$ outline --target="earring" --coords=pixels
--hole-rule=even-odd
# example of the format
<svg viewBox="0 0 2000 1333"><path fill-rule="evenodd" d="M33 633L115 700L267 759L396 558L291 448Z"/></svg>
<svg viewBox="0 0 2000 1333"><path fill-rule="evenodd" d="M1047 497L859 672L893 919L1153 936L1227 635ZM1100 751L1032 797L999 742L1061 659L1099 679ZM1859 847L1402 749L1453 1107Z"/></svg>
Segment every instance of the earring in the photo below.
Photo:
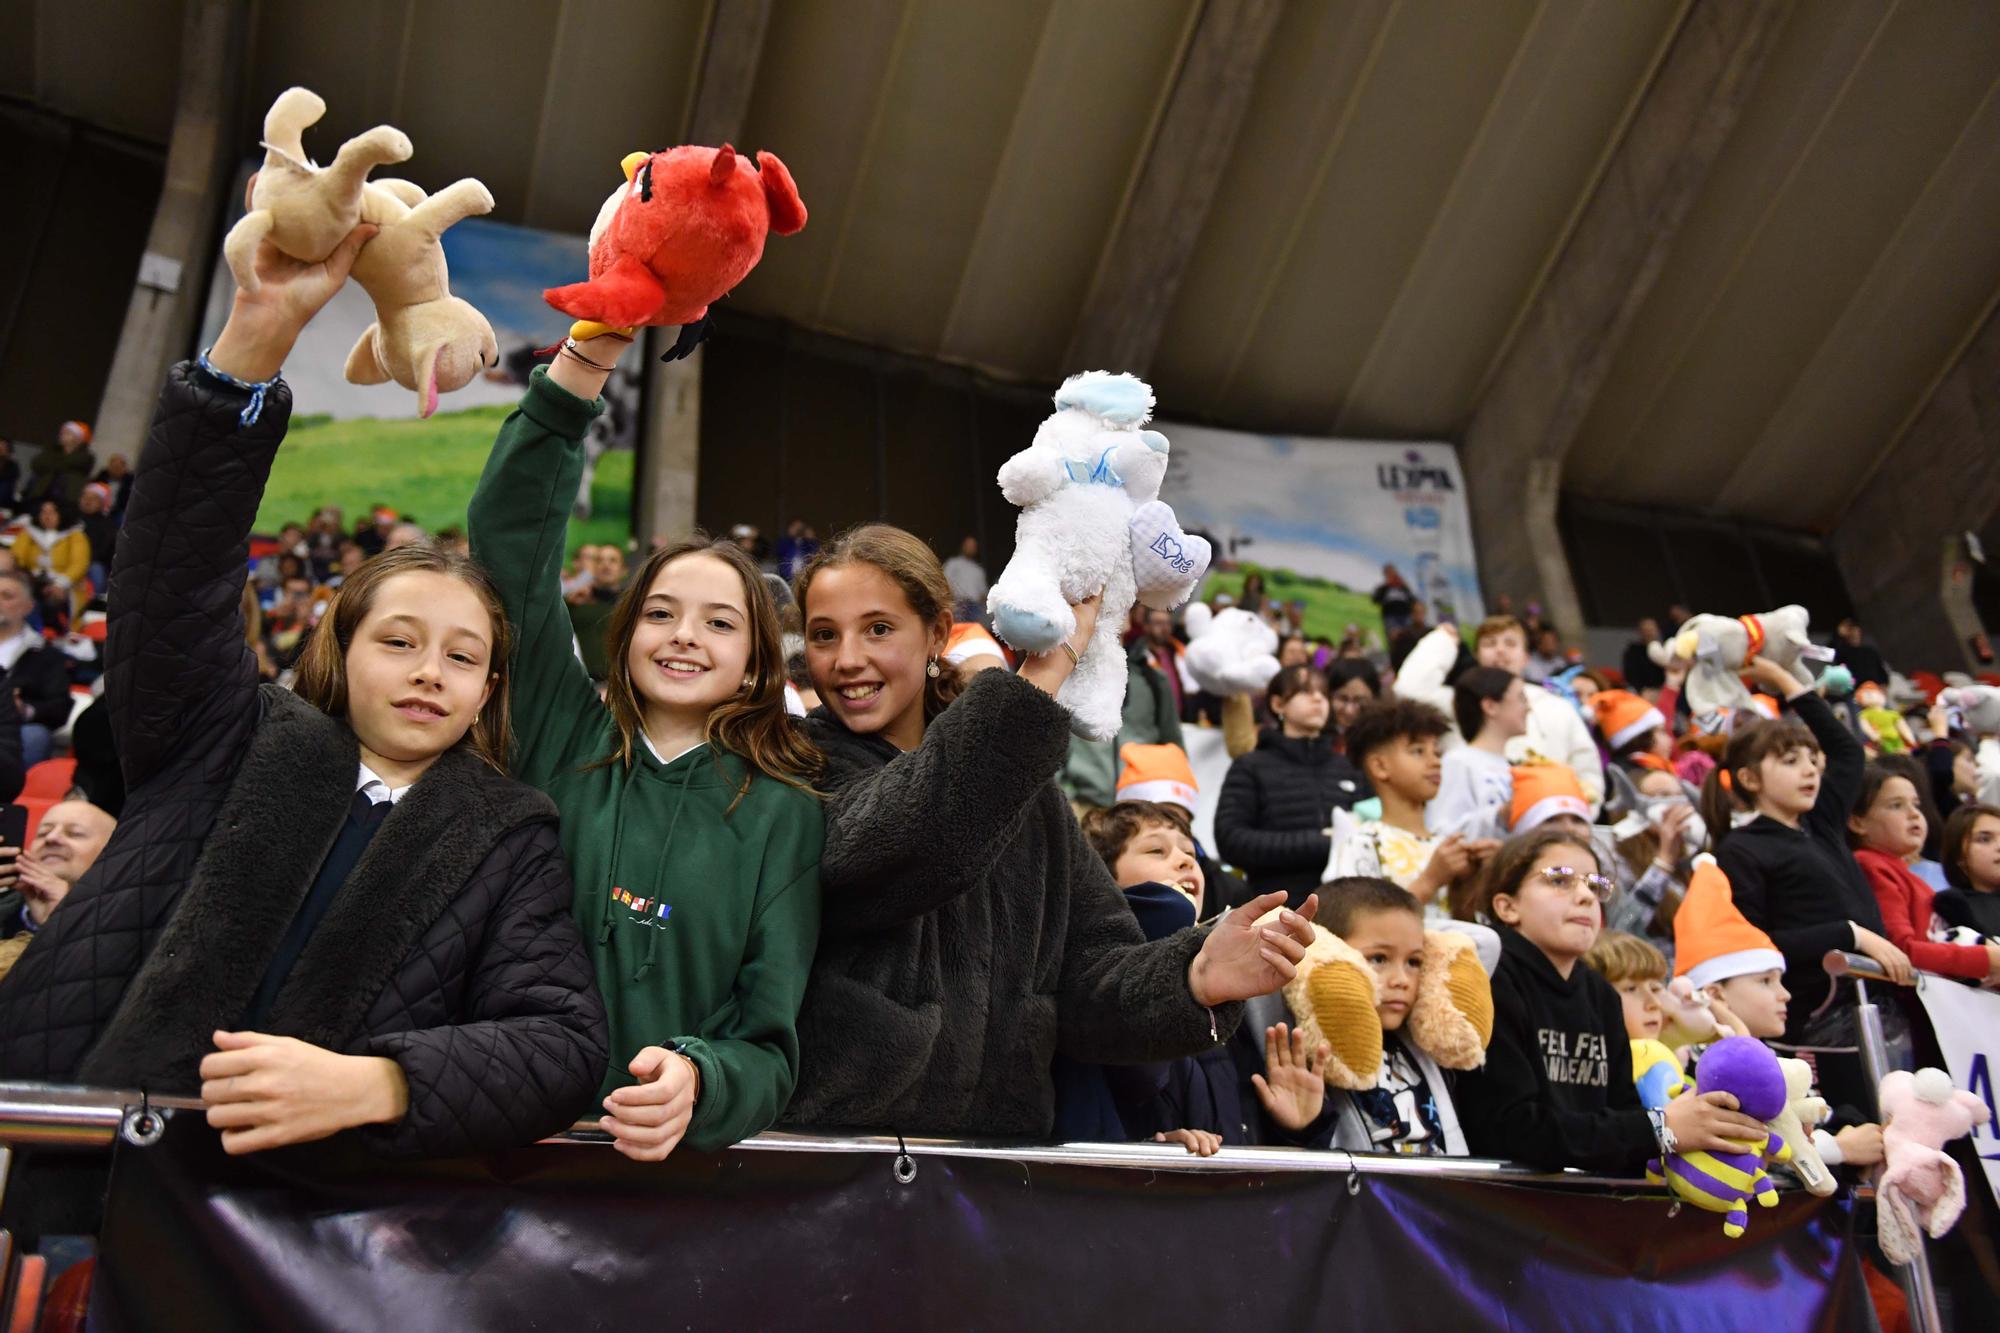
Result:
<svg viewBox="0 0 2000 1333"><path fill-rule="evenodd" d="M746 673L743 679L742 686L745 691L752 689L755 684L755 675Z"/></svg>
<svg viewBox="0 0 2000 1333"><path fill-rule="evenodd" d="M939 677L941 673L940 663L936 657L929 660L926 670L926 673L929 678L935 679Z"/></svg>

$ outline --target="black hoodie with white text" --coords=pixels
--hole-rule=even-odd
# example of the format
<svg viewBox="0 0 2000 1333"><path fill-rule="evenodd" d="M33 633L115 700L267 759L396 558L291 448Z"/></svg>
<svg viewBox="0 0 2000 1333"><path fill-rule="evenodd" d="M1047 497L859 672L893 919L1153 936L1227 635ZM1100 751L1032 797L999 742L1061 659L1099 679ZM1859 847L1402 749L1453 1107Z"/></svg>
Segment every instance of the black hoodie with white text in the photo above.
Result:
<svg viewBox="0 0 2000 1333"><path fill-rule="evenodd" d="M1508 1159L1551 1170L1572 1167L1609 1174L1638 1174L1649 1157L1657 1156L1657 1139L1634 1086L1630 1049L1618 995L1611 985L1579 960L1565 979L1538 947L1508 926L1498 925L1503 957L1492 978L1496 1025L1483 1068L1459 1074L1452 1094L1471 1151L1476 1155Z"/></svg>

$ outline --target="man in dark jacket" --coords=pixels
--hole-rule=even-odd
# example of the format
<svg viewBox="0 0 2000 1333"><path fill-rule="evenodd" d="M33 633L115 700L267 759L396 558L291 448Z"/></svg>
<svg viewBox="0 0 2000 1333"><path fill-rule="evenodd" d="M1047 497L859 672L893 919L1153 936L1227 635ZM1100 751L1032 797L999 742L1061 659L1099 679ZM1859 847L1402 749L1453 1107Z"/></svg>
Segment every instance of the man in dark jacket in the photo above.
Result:
<svg viewBox="0 0 2000 1333"><path fill-rule="evenodd" d="M66 724L71 704L67 664L62 654L25 623L36 606L32 583L23 572L0 568L0 691L14 704L18 714L22 765L29 767L51 755L53 732Z"/></svg>
<svg viewBox="0 0 2000 1333"><path fill-rule="evenodd" d="M44 500L54 499L63 504L73 506L95 470L95 459L89 448L90 430L86 422L65 421L60 428L56 446L40 448L30 461L28 474L20 496L21 507L25 509Z"/></svg>
<svg viewBox="0 0 2000 1333"><path fill-rule="evenodd" d="M1621 662L1621 670L1628 688L1635 692L1663 687L1665 683L1665 671L1653 662L1648 651L1651 646L1661 640L1660 626L1654 618L1646 617L1638 622L1636 639L1625 647Z"/></svg>

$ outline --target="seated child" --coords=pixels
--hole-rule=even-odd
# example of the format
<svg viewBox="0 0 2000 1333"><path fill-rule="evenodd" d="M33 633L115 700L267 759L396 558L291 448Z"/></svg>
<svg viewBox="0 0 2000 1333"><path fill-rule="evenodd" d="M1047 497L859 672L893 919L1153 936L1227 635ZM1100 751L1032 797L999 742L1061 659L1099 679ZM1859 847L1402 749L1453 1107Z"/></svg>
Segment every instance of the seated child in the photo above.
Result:
<svg viewBox="0 0 2000 1333"><path fill-rule="evenodd" d="M1371 968L1378 983L1377 1013L1383 1034L1382 1055L1374 1089L1329 1091L1327 1105L1333 1119L1331 1147L1345 1151L1464 1156L1469 1153L1450 1094L1450 1077L1419 1044L1408 1023L1419 1000L1419 988L1425 973L1427 939L1422 905L1406 890L1382 878L1350 877L1322 887L1320 919L1327 930L1350 946Z"/></svg>
<svg viewBox="0 0 2000 1333"><path fill-rule="evenodd" d="M1130 741L1118 749L1121 766L1116 789L1116 802L1151 802L1178 807L1191 823L1197 812L1199 789L1188 756L1181 746L1172 743L1146 744ZM1257 896L1244 879L1224 869L1195 839L1195 855L1204 880L1200 920L1209 920Z"/></svg>
<svg viewBox="0 0 2000 1333"><path fill-rule="evenodd" d="M1451 749L1442 756L1440 790L1424 811L1427 827L1435 835L1457 833L1470 838L1498 838L1504 835L1508 807L1513 795L1513 768L1506 755L1507 743L1527 732L1528 706L1522 678L1495 667L1475 666L1461 673L1453 685L1454 718L1466 744Z"/></svg>
<svg viewBox="0 0 2000 1333"><path fill-rule="evenodd" d="M1911 862L1921 854L1928 827L1919 792L1912 779L1892 766L1895 761L1886 759L1868 765L1848 826L1855 855L1882 911L1885 937L1908 955L1913 966L1935 974L1989 986L2000 982L2000 944L1943 943L1930 938L1937 895L1915 871Z"/></svg>
<svg viewBox="0 0 2000 1333"><path fill-rule="evenodd" d="M1142 1066L1075 1066L1077 1070L1100 1073L1124 1130L1123 1139L1181 1143L1191 1154L1212 1155L1223 1145L1253 1142L1235 1060L1228 1045L1218 1045L1196 1056ZM1111 870L1148 939L1161 939L1195 923L1206 887L1187 816L1177 804L1123 800L1110 807L1089 812L1083 822L1084 837ZM1323 1086L1317 1065L1323 1055L1310 1053L1281 1025L1265 1032L1265 1044L1274 1051L1269 1070L1252 1081L1257 1100L1274 1123L1294 1133L1307 1129L1322 1113ZM1058 1079L1059 1103L1077 1081ZM1059 1109L1059 1133L1067 1119Z"/></svg>
<svg viewBox="0 0 2000 1333"><path fill-rule="evenodd" d="M1591 711L1606 746L1616 763L1630 772L1655 771L1673 773L1674 740L1666 717L1660 709L1639 696L1623 690L1606 690L1593 697Z"/></svg>
<svg viewBox="0 0 2000 1333"><path fill-rule="evenodd" d="M1736 907L1728 877L1705 861L1693 877L1675 922L1677 974L1691 980L1726 1033L1773 1041L1785 1033L1791 995L1783 983L1785 959L1766 933L1749 922ZM1882 1161L1881 1126L1860 1122L1863 1113L1854 1107L1834 1107L1833 1130L1817 1129L1813 1138L1826 1165L1870 1166Z"/></svg>
<svg viewBox="0 0 2000 1333"><path fill-rule="evenodd" d="M1932 899L1936 915L1948 925L1970 929L1991 940L2000 941L2000 807L1976 803L1964 803L1946 820L1941 849L1947 877L1953 887Z"/></svg>
<svg viewBox="0 0 2000 1333"><path fill-rule="evenodd" d="M1433 837L1426 826L1426 807L1438 792L1442 776L1439 742L1452 728L1443 714L1426 704L1398 698L1364 706L1348 730L1346 740L1348 758L1368 777L1382 805L1380 818L1356 820L1344 812L1335 813L1331 854L1322 882L1358 876L1386 878L1415 894L1433 920L1447 918L1450 887L1466 878L1498 844L1492 840L1468 839L1458 833Z"/></svg>
<svg viewBox="0 0 2000 1333"><path fill-rule="evenodd" d="M1626 1034L1631 1041L1658 1040L1665 1023L1666 1012L1662 1000L1669 974L1667 960L1663 953L1646 940L1622 931L1605 930L1585 958L1585 964L1611 984L1621 1001Z"/></svg>
<svg viewBox="0 0 2000 1333"><path fill-rule="evenodd" d="M1509 1158L1552 1170L1568 1167L1636 1176L1649 1158L1673 1151L1730 1151L1765 1134L1761 1125L1734 1108L1734 1099L1723 1093L1682 1095L1654 1113L1641 1104L1634 1080L1621 1000L1608 982L1580 963L1598 941L1603 905L1616 886L1602 874L1593 843L1571 830L1552 825L1512 839L1488 862L1472 907L1494 924L1502 940L1502 957L1492 981L1496 1025L1483 1068L1463 1074L1453 1092L1470 1149L1478 1155Z"/></svg>

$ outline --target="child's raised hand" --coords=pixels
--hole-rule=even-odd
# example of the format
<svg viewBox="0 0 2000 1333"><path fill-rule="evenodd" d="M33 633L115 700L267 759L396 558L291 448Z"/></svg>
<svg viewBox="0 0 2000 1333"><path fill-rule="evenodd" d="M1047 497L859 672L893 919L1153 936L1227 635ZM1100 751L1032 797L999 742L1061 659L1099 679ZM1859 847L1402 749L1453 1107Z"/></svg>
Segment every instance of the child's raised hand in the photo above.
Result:
<svg viewBox="0 0 2000 1333"><path fill-rule="evenodd" d="M260 242L253 258L260 285L256 292L237 291L227 323L208 354L211 366L250 384L266 381L276 375L301 330L343 286L359 251L378 229L372 224L361 224L348 234L325 261L311 265L289 257L267 240Z"/></svg>
<svg viewBox="0 0 2000 1333"><path fill-rule="evenodd" d="M1319 1116L1324 1104L1325 1085L1320 1069L1332 1053L1329 1044L1322 1042L1316 1051L1308 1052L1304 1035L1281 1022L1265 1030L1266 1074L1252 1074L1253 1087L1267 1112L1275 1122L1294 1132L1304 1130Z"/></svg>
<svg viewBox="0 0 2000 1333"><path fill-rule="evenodd" d="M1155 1135L1152 1141L1162 1143L1176 1143L1182 1145L1190 1154L1204 1157L1216 1155L1222 1145L1219 1135L1208 1131L1184 1128Z"/></svg>
<svg viewBox="0 0 2000 1333"><path fill-rule="evenodd" d="M1270 924L1260 924L1260 917L1282 907L1286 894L1279 892L1260 896L1228 912L1210 930L1188 972L1188 986L1196 1002L1206 1007L1268 994L1292 980L1308 946L1314 942L1312 923L1318 904L1317 894L1310 896L1298 911L1280 910Z"/></svg>
<svg viewBox="0 0 2000 1333"><path fill-rule="evenodd" d="M1881 1125L1871 1123L1844 1127L1832 1135L1841 1152L1843 1164L1857 1168L1879 1165L1885 1157Z"/></svg>
<svg viewBox="0 0 2000 1333"><path fill-rule="evenodd" d="M1784 700L1790 700L1807 692L1809 687L1800 681L1788 670L1765 656L1759 655L1751 659L1746 665L1747 674L1768 692Z"/></svg>

